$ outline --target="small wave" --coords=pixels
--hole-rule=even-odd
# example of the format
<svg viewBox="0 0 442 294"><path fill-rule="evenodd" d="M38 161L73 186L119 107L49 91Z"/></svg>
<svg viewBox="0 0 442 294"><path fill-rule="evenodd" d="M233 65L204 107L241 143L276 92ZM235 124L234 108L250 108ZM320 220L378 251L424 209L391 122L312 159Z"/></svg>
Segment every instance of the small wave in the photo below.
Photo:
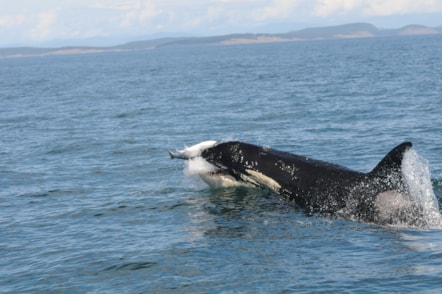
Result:
<svg viewBox="0 0 442 294"><path fill-rule="evenodd" d="M33 191L34 190L23 192L25 193L23 193L16 195L20 197L31 198L42 198L51 196L55 196L72 193L74 192L69 190L53 189L48 190L46 189L41 189L43 190L39 190Z"/></svg>
<svg viewBox="0 0 442 294"><path fill-rule="evenodd" d="M127 263L115 265L109 267L104 269L103 271L133 271L137 270L150 268L158 264L155 262L130 262L132 263Z"/></svg>

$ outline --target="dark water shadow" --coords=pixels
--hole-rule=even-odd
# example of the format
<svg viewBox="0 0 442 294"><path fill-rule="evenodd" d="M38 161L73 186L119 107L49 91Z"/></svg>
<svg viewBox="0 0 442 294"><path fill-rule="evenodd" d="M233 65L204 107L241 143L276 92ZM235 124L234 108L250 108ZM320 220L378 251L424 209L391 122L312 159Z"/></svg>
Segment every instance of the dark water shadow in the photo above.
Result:
<svg viewBox="0 0 442 294"><path fill-rule="evenodd" d="M157 262L128 262L130 263L126 263L113 265L102 270L103 272L114 271L133 271L151 268L152 267L158 264Z"/></svg>

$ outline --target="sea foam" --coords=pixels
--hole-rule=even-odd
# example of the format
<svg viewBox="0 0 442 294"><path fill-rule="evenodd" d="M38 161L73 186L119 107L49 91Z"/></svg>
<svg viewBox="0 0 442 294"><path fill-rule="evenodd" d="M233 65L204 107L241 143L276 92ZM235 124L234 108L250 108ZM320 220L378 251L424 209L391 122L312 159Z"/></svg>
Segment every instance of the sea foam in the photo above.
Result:
<svg viewBox="0 0 442 294"><path fill-rule="evenodd" d="M403 162L402 163L402 170L405 183L409 191L409 200L421 210L421 222L425 227L432 228L442 228L442 216L439 209L438 201L434 193L431 180L431 175L428 161L419 155L416 150L412 149L405 153Z"/></svg>

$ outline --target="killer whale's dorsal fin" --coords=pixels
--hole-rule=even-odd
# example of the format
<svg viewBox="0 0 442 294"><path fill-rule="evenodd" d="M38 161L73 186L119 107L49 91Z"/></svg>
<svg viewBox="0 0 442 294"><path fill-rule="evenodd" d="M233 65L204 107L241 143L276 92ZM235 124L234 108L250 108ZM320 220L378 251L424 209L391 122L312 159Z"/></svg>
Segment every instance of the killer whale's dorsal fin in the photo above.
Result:
<svg viewBox="0 0 442 294"><path fill-rule="evenodd" d="M404 154L412 147L412 142L404 142L391 150L379 163L369 174L372 176L386 176L392 172L400 170Z"/></svg>

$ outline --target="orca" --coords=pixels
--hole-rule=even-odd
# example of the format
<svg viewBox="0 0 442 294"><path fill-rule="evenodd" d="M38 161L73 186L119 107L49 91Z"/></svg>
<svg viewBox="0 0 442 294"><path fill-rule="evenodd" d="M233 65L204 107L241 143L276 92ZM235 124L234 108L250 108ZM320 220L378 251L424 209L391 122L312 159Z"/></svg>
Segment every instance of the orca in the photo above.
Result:
<svg viewBox="0 0 442 294"><path fill-rule="evenodd" d="M192 160L200 159L207 163L210 169L200 171L199 175L210 187L220 187L238 185L248 185L268 189L280 195L285 199L292 202L310 214L317 213L375 223L390 223L407 214L407 210L414 208L412 203L406 203L408 189L403 177L401 167L404 154L412 147L412 143L406 141L392 149L371 172L365 173L352 170L342 166L270 148L237 141L233 141L218 143L214 141L206 141L179 151L175 153L169 151L171 158L178 158ZM390 203L400 203L397 205L387 205Z"/></svg>

